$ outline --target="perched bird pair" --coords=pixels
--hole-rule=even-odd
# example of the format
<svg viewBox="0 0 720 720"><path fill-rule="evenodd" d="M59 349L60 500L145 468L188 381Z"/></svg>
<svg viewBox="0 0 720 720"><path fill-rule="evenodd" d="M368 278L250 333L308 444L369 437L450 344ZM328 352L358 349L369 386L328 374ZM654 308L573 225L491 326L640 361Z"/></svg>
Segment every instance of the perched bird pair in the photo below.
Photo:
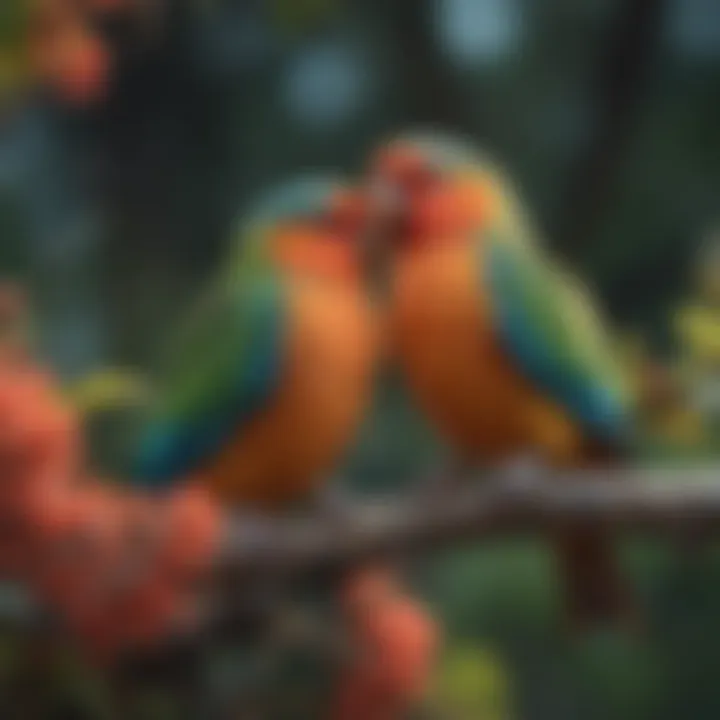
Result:
<svg viewBox="0 0 720 720"><path fill-rule="evenodd" d="M378 356L380 316L388 332L389 345L417 401L464 461L492 465L529 452L553 467L576 467L612 457L623 445L628 433L629 400L604 333L582 287L545 256L508 183L491 163L472 148L446 138L404 136L378 150L361 193L334 182L303 182L291 186L245 218L237 253L226 272L213 283L173 346L159 401L139 452L138 474L159 484L198 474L232 502L272 506L306 496L320 485L353 438L371 392ZM579 623L625 611L626 599L605 537L580 526L565 530L557 545L572 615ZM389 290L376 309L366 270L375 250L384 249Z"/></svg>

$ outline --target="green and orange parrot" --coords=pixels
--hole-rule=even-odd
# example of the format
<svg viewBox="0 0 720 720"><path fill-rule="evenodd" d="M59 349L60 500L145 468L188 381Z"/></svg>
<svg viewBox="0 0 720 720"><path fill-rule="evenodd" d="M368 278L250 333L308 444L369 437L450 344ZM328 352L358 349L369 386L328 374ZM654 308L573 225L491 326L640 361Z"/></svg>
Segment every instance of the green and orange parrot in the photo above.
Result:
<svg viewBox="0 0 720 720"><path fill-rule="evenodd" d="M191 477L207 482L225 501L245 507L275 507L303 499L320 486L353 438L371 394L377 337L372 308L364 291L356 239L362 223L358 202L362 197L339 181L305 178L270 193L243 219L235 255L219 277L214 279L169 348L166 368L160 373L156 401L140 443L135 465L136 478L153 488Z"/></svg>
<svg viewBox="0 0 720 720"><path fill-rule="evenodd" d="M415 398L463 460L501 465L529 455L552 467L572 468L611 458L625 446L631 424L631 403L622 374L611 353L611 345L583 287L546 256L518 200L502 173L477 150L451 138L407 135L387 144L376 153L370 172L371 197L392 252L388 308L389 341ZM630 606L606 537L594 529L575 525L558 543L559 567L566 584L570 616L574 625L623 617Z"/></svg>

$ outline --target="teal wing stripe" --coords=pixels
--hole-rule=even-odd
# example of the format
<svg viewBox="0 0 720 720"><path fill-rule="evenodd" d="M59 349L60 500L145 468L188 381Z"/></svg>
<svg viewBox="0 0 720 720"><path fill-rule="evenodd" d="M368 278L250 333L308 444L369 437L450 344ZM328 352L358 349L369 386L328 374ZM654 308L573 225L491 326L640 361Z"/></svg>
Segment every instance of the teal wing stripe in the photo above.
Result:
<svg viewBox="0 0 720 720"><path fill-rule="evenodd" d="M267 405L276 390L283 367L286 307L279 283L266 282L237 292L231 299L222 301L222 314L212 307L208 318L202 312L176 351L183 356L174 359L178 366L168 379L158 410L150 420L139 445L133 475L141 485L161 488L176 478L199 469Z"/></svg>
<svg viewBox="0 0 720 720"><path fill-rule="evenodd" d="M529 379L564 407L593 436L609 442L622 442L628 431L628 407L621 374L614 364L609 343L599 327L597 318L583 294L532 249L507 242L497 236L485 239L488 259L484 266L489 284L498 331L503 345Z"/></svg>

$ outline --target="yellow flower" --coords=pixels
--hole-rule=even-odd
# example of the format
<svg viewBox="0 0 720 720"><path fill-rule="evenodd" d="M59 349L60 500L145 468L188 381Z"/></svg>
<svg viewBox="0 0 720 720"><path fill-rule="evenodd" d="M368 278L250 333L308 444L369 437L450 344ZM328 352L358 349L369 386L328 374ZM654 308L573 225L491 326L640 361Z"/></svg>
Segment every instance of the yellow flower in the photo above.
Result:
<svg viewBox="0 0 720 720"><path fill-rule="evenodd" d="M85 376L67 388L67 393L72 404L83 414L89 414L124 407L134 407L149 404L151 396L151 391L147 382L133 373L118 369L108 369Z"/></svg>
<svg viewBox="0 0 720 720"><path fill-rule="evenodd" d="M674 324L681 348L691 361L693 360L703 364L707 363L720 365L720 309L699 305L687 305L676 314Z"/></svg>
<svg viewBox="0 0 720 720"><path fill-rule="evenodd" d="M452 717L462 720L508 720L512 718L509 681L501 660L490 650L477 646L453 646L447 650L439 668L430 697L431 703L451 713Z"/></svg>

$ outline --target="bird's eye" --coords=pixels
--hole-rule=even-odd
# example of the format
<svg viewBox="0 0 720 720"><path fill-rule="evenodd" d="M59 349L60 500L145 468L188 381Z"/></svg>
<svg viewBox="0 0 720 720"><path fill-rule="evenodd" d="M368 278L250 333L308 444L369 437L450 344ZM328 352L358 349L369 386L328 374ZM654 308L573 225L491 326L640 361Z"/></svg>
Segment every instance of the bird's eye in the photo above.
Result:
<svg viewBox="0 0 720 720"><path fill-rule="evenodd" d="M323 220L323 225L335 238L347 238L352 237L361 225L363 221L364 213L363 205L359 197L348 195L344 195L337 198L330 209L325 214Z"/></svg>
<svg viewBox="0 0 720 720"><path fill-rule="evenodd" d="M424 156L410 148L398 147L386 152L380 156L376 164L376 172L399 189L401 193L414 195L423 193L434 186L440 177L437 167Z"/></svg>
<svg viewBox="0 0 720 720"><path fill-rule="evenodd" d="M423 164L416 168L410 179L410 184L413 190L423 192L430 190L440 183L440 174L435 169L428 165Z"/></svg>
<svg viewBox="0 0 720 720"><path fill-rule="evenodd" d="M340 238L344 236L345 220L340 213L333 211L323 216L321 223L324 230L334 239Z"/></svg>

